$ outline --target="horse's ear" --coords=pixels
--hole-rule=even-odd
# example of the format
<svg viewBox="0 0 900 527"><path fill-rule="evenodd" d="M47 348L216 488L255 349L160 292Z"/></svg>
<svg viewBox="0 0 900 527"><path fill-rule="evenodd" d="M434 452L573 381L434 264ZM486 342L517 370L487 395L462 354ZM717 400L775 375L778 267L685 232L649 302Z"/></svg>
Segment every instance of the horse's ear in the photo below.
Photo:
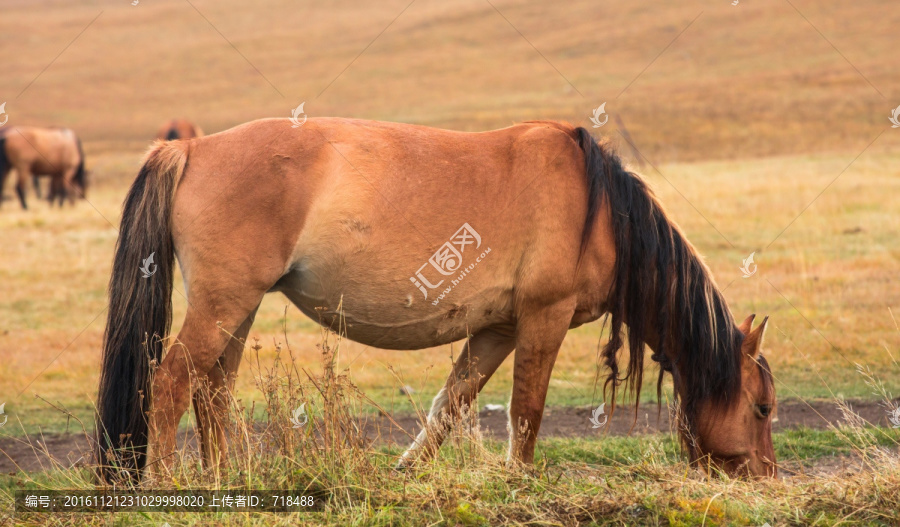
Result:
<svg viewBox="0 0 900 527"><path fill-rule="evenodd" d="M756 314L751 314L737 327L745 336L749 334L751 330L753 320L755 319Z"/></svg>
<svg viewBox="0 0 900 527"><path fill-rule="evenodd" d="M748 334L745 339L744 344L746 352L751 358L758 358L762 345L765 332L767 326L768 316L764 318L764 319L760 325L759 325Z"/></svg>

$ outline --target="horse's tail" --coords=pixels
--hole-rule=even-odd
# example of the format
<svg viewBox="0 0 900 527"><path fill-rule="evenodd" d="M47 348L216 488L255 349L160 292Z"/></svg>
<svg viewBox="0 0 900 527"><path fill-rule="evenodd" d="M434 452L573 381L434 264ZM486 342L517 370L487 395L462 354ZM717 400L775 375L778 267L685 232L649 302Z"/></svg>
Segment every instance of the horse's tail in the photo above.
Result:
<svg viewBox="0 0 900 527"><path fill-rule="evenodd" d="M81 190L82 198L86 197L86 185L85 162L85 158L81 140L76 136L75 140L76 142L79 158L77 169L73 178L73 182L78 185Z"/></svg>
<svg viewBox="0 0 900 527"><path fill-rule="evenodd" d="M171 297L173 281L174 249L171 228L171 209L175 191L187 161L187 144L156 141L125 199L109 288L108 320L104 337L97 410L97 459L100 477L107 482L123 479L129 481L138 480L146 459L151 388L153 367L161 361L166 337L171 324Z"/></svg>
<svg viewBox="0 0 900 527"><path fill-rule="evenodd" d="M5 135L0 135L0 205L2 205L4 187L6 178L10 169L10 164L6 152L6 139Z"/></svg>
<svg viewBox="0 0 900 527"><path fill-rule="evenodd" d="M0 198L2 198L2 182L5 175L9 167L9 163L8 158L6 154L6 136L0 136Z"/></svg>

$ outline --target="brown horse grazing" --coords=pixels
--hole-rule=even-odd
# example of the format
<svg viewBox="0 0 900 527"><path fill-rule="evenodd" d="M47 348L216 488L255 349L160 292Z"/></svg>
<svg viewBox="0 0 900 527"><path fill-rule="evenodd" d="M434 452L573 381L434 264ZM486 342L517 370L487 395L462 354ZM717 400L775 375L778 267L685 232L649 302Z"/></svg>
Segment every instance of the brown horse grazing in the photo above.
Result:
<svg viewBox="0 0 900 527"><path fill-rule="evenodd" d="M85 160L81 142L72 130L65 128L45 128L18 126L5 130L0 139L0 193L9 172L13 169L18 173L16 191L23 209L27 209L25 190L28 181L33 178L37 189L37 176L49 176L51 180L50 203L57 197L61 206L66 195L72 204L76 195L84 196L86 181Z"/></svg>
<svg viewBox="0 0 900 527"><path fill-rule="evenodd" d="M177 118L166 122L161 125L157 134L156 139L165 141L183 139L189 139L204 136L203 131L197 126L185 119Z"/></svg>
<svg viewBox="0 0 900 527"><path fill-rule="evenodd" d="M434 400L426 427L400 461L401 468L432 457L463 407L470 404L504 359L515 350L510 419L509 460L532 463L552 368L567 330L609 314L612 333L601 358L610 371L605 387L612 402L621 383L639 392L646 344L664 371L671 371L683 421L680 428L692 462L717 466L731 474L776 475L770 424L775 403L772 375L760 352L765 322L751 332L752 316L738 326L703 261L640 178L624 169L618 157L581 128L553 122L529 122L486 133L463 133L410 125L320 117L297 127L282 119L257 120L201 139L154 144L126 198L109 289L110 298L98 402L98 457L103 478L138 477L145 464L164 472L171 468L177 424L193 398L207 467L223 463L225 409L246 339L263 294L282 291L300 310L329 328L344 316L347 337L367 345L399 350L428 348L466 339L446 384ZM189 305L182 329L165 354L163 342L170 328L173 267L177 257ZM623 375L616 360L627 324L629 361ZM192 392L194 376L209 380L210 393ZM159 268L146 262L153 253Z"/></svg>

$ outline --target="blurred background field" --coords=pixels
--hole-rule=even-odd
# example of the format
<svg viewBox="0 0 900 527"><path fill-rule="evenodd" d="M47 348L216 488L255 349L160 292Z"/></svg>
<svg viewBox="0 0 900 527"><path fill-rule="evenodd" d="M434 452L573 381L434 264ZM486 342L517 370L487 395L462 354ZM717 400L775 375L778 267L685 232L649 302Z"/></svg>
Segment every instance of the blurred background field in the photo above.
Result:
<svg viewBox="0 0 900 527"><path fill-rule="evenodd" d="M646 163L631 165L647 177L669 211L707 260L738 318L754 313L772 317L765 348L783 398L875 398L854 364L869 366L895 395L900 391L900 333L894 315L899 316L900 134L887 119L900 101L900 72L896 60L900 12L890 1L826 2L616 2L576 1L558 5L520 0L440 2L325 3L145 0L134 6L129 2L10 1L0 17L0 102L7 101L8 125L70 126L83 138L92 179L86 202L53 210L30 195L31 211L20 211L8 182L0 212L0 398L11 421L2 434L64 431L67 419L32 394L63 405L88 422L95 393L105 318L106 290L122 199L158 126L170 117L187 117L210 134L260 117L285 117L304 100L306 113L398 121L472 131L491 129L530 119L558 119L589 127L591 110L603 103L623 120ZM338 363L367 394L388 409L409 413L413 405L397 391L403 383L414 387L413 399L425 407L443 382L459 345L419 351L384 351L347 342ZM279 294L266 297L251 333L264 364L287 339L301 366L318 364L319 329ZM600 402L594 387L600 323L571 331L558 358L548 404L586 407ZM484 390L483 403L506 403L511 383L509 360ZM245 404L260 399L252 380L256 365L247 350L237 392ZM625 157L637 162L612 119L595 133L612 138ZM759 272L743 279L740 264L753 251ZM175 332L184 312L184 299L176 292Z"/></svg>
<svg viewBox="0 0 900 527"><path fill-rule="evenodd" d="M687 0L681 1L389 0L367 3L349 0L240 2L236 0L4 0L0 12L0 97L11 125L69 126L83 138L90 176L87 200L59 209L38 201L29 187L30 211L21 211L8 180L0 204L0 401L8 420L0 429L0 523L239 525L354 524L401 525L574 524L723 525L896 525L900 496L897 430L885 427L889 408L900 394L900 213L900 131L887 120L900 101L900 11L893 0ZM765 350L785 413L773 439L783 480L761 483L712 478L690 470L671 433L613 438L584 424L586 415L602 400L595 386L601 323L569 332L552 378L547 421L573 419L588 432L541 438L537 466L526 473L506 466L497 436L457 433L425 470L401 475L390 468L403 446L385 442L323 448L286 424L296 404L309 401L317 434L331 426L361 434L355 411L383 421L367 397L407 424L441 387L460 344L421 351L387 351L341 341L336 369L338 397L316 396L302 370L321 380L323 331L279 294L266 296L250 335L237 384L238 413L254 408L256 420L239 424L226 475L202 470L184 417L186 447L179 452L177 488L320 488L333 495L324 514L149 514L12 516L13 489L94 489L84 455L92 420L107 302L106 291L123 199L160 124L184 116L211 134L259 117L287 117L302 102L307 115L390 120L475 132L533 119L562 120L589 127L592 110L603 104L612 118L594 134L607 137L645 178L710 266L736 317L770 315ZM505 404L512 384L509 360L486 386L479 403ZM181 326L186 300L176 291L173 332ZM746 279L739 267L752 252L758 269ZM840 399L878 418L859 421ZM788 418L788 407L804 411L802 426ZM290 349L296 370L277 370ZM342 420L315 419L342 410ZM641 400L656 400L648 385ZM623 123L636 148L625 144Z"/></svg>

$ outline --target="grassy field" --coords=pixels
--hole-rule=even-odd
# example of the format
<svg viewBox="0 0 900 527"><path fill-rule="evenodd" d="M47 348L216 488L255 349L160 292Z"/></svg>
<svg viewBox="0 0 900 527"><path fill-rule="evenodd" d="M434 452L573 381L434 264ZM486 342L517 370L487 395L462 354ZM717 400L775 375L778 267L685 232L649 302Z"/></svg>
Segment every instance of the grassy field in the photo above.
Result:
<svg viewBox="0 0 900 527"><path fill-rule="evenodd" d="M701 195L704 215L714 221L720 235L658 175L647 175L677 220L705 256L737 316L755 313L772 317L766 347L781 398L872 398L872 390L856 371L856 362L876 372L891 393L900 394L900 335L890 309L897 311L900 287L892 275L898 252L892 244L900 225L894 202L900 191L900 180L888 168L897 165L900 155L876 150L860 160L767 250L766 246L802 207L805 190L824 184L847 159L838 155L660 165L660 170L686 195ZM107 221L118 224L122 196L139 160L139 154L94 155L93 169L108 176L95 182L87 203L61 210L39 205L26 212L7 205L0 216L0 230L17 242L6 247L0 279L1 348L9 351L0 385L11 419L23 425L4 428L3 433L61 432L68 422L34 394L65 407L84 420L90 417L98 375L99 354L105 320L106 289L116 231ZM386 408L409 413L413 402L398 393L401 385L414 387L413 401L425 409L444 381L459 345L419 351L382 350L347 342L340 358L340 368L348 368L353 381ZM277 345L291 344L300 367L309 367L319 359L314 347L321 337L316 325L279 294L266 296L250 336L258 341L261 362L271 361ZM563 345L551 385L549 405L596 405L600 399L595 392L596 354L602 327L598 322L571 332ZM509 359L484 390L483 403L506 403L511 385L511 363ZM238 383L238 397L247 401L260 400L253 381L257 365L248 350ZM746 280L739 269L743 257L755 250L759 271ZM175 332L179 328L187 301L175 292ZM728 202L725 193L739 193L742 198ZM645 390L647 401L656 396Z"/></svg>
<svg viewBox="0 0 900 527"><path fill-rule="evenodd" d="M846 423L827 431L799 429L775 435L776 453L790 479L762 483L707 476L686 464L673 436L594 439L554 439L542 441L534 468L509 467L504 462L505 444L483 440L476 428L462 427L447 440L440 457L415 471L398 472L392 468L401 449L371 444L355 425L355 418L368 403L365 394L335 367L342 341L331 338L322 343L321 363L304 372L271 364L257 377L257 387L265 400L266 419L249 421L247 405L237 401L233 406L229 465L225 472L202 470L197 452L186 445L179 450L176 471L169 480L145 483L148 488L203 489L294 489L323 501L317 512L272 514L250 513L116 513L116 524L169 525L291 525L300 524L357 525L493 525L497 524L602 525L761 525L768 522L778 525L896 524L896 511L900 503L900 468L895 451L900 443L900 431L869 426L848 416ZM58 465L46 471L0 478L0 506L11 510L14 490L92 489L90 470L80 463L71 468ZM16 521L51 525L104 524L112 518L103 514L23 514L16 515ZM297 431L290 425L291 411L301 400L309 404L310 424Z"/></svg>
<svg viewBox="0 0 900 527"><path fill-rule="evenodd" d="M646 2L619 3L579 0L558 6L525 0L440 2L406 0L369 4L340 0L328 3L203 1L79 2L6 2L0 22L0 96L12 125L69 126L83 138L92 179L86 202L54 210L30 196L32 210L20 211L8 184L0 210L0 398L9 419L0 438L81 431L76 418L90 424L105 320L106 290L123 197L159 124L182 115L212 133L255 118L281 116L304 101L307 114L383 119L465 130L486 130L529 119L558 119L588 126L591 109L601 105L622 119L641 155L626 146L614 119L595 133L611 137L645 177L708 263L738 318L754 313L771 316L765 348L781 400L891 399L900 394L900 247L900 132L887 119L900 101L900 70L896 66L900 12L889 0L848 2L803 0ZM779 458L790 467L825 458L834 452L860 461L852 476L836 470L763 487L729 480L706 480L686 468L670 438L556 439L544 443L537 473L503 472L500 444L459 439L425 475L398 478L388 469L395 447L367 447L329 466L278 455L260 462L257 480L237 475L215 484L289 485L301 488L320 476L322 488L350 488L318 522L376 524L585 523L694 525L706 517L706 524L898 524L883 511L898 510L897 436L887 429L859 427L873 436L861 442L838 430L799 430L777 435ZM424 407L443 383L459 345L419 351L386 351L343 341L336 367L367 396L391 413L408 414ZM292 347L298 369L319 370L321 332L280 294L267 296L250 335L259 353L246 353L235 396L245 410L255 406L257 418L271 423L258 377L273 364L277 348ZM596 407L596 355L602 327L593 324L570 332L558 357L548 405ZM88 488L84 469L0 476L0 487ZM226 517L123 515L123 522L174 525L217 521L265 525L274 518L254 515ZM509 360L484 390L480 403L506 403L512 385ZM185 486L210 486L188 456ZM759 271L745 279L738 268L752 251ZM175 332L180 326L186 300L175 292ZM886 393L857 371L857 364L874 374ZM398 393L405 384L416 390L410 398ZM376 412L371 405L359 404L359 413Z"/></svg>

